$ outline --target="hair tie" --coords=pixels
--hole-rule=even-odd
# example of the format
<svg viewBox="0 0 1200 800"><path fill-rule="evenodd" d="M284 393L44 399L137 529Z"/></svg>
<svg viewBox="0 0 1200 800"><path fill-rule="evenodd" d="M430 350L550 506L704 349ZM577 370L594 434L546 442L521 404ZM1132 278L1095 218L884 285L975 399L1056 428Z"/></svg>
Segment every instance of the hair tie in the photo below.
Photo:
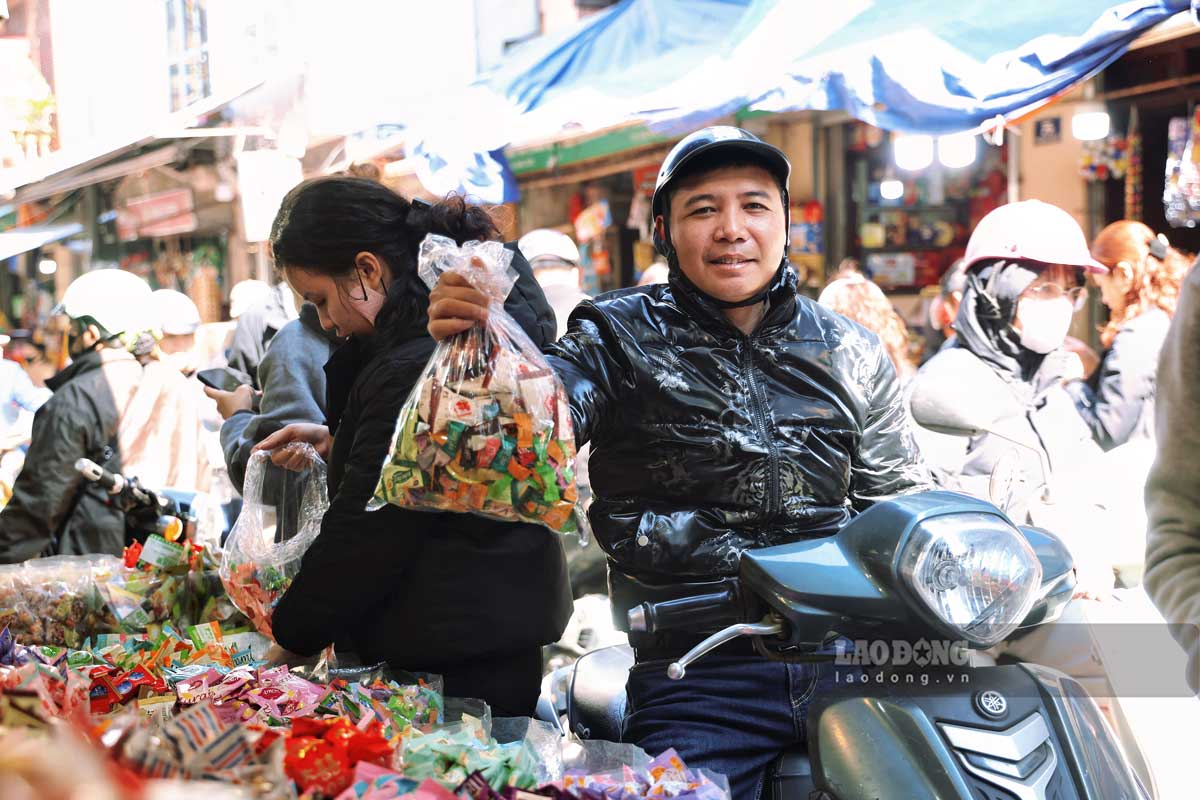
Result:
<svg viewBox="0 0 1200 800"><path fill-rule="evenodd" d="M1161 262L1164 261L1167 255L1169 244L1167 237L1161 233L1148 242L1149 250L1149 254Z"/></svg>
<svg viewBox="0 0 1200 800"><path fill-rule="evenodd" d="M414 198L410 203L410 208L406 220L407 226L415 232L419 232L421 240L431 230L431 204L419 198Z"/></svg>

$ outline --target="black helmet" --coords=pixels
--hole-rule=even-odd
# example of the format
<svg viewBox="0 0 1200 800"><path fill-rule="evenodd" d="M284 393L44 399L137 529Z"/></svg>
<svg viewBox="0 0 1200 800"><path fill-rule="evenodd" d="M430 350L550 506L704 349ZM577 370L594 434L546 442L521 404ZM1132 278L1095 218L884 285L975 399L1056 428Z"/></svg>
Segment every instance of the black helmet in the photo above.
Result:
<svg viewBox="0 0 1200 800"><path fill-rule="evenodd" d="M700 156L720 149L729 153L731 158L735 158L737 153L743 153L762 163L780 183L785 214L785 225L790 222L788 188L791 166L784 153L746 130L731 126L711 126L692 133L675 145L664 160L657 177L652 202L652 215L655 220L660 215L664 216L664 235L660 237L656 225L654 236L655 249L666 258L671 259L672 249L669 233L666 229L665 211L667 188L672 181L687 171L686 166Z"/></svg>

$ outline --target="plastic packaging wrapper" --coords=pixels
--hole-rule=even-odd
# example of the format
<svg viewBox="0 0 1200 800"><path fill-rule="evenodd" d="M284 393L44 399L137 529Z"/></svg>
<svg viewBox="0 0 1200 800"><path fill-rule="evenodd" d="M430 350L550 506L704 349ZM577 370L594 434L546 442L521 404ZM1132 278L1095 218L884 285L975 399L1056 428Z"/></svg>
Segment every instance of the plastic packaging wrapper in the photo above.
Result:
<svg viewBox="0 0 1200 800"><path fill-rule="evenodd" d="M332 797L340 794L354 783L356 768L362 763L384 768L393 762L394 747L382 734L377 723L359 729L344 718L323 721L301 719L296 721L286 742L285 771L302 792L314 792L324 796Z"/></svg>
<svg viewBox="0 0 1200 800"><path fill-rule="evenodd" d="M97 580L104 580L122 569L119 560L111 556L58 556L0 567L0 627L7 626L12 634L22 642L78 647L91 633L116 629L116 623L99 590Z"/></svg>
<svg viewBox="0 0 1200 800"><path fill-rule="evenodd" d="M722 776L702 770L690 770L672 748L655 758L645 768L634 768L626 765L616 770L602 773L567 772L558 786L569 794L582 800L642 800L646 798L679 798L683 800L730 800L728 781Z"/></svg>
<svg viewBox="0 0 1200 800"><path fill-rule="evenodd" d="M281 800L295 796L284 770L284 739L273 732L256 731L241 725L227 723L218 716L210 704L199 704L186 710L177 717L154 729L135 717L124 717L101 735L100 740L110 745L119 763L137 775L147 778L157 778L219 781L239 785L249 796L265 800Z"/></svg>
<svg viewBox="0 0 1200 800"><path fill-rule="evenodd" d="M504 310L503 304L516 279L511 252L498 242L469 242L461 247L444 237L429 234L422 243L419 255L420 276L432 290L443 272L459 272L490 298L488 321L440 342L398 417L389 456L382 467L371 510L387 504L422 510L468 512L495 519L538 523L558 532L577 532L585 539L590 534L575 480L576 451L569 404L561 383L523 329Z"/></svg>
<svg viewBox="0 0 1200 800"><path fill-rule="evenodd" d="M518 788L532 788L538 784L539 767L536 747L525 740L501 745L494 741L486 743L480 741L470 728L459 726L452 727L409 739L404 743L402 772L406 778L417 780L433 779L448 787L460 786L473 772L480 772L494 790L513 785Z"/></svg>
<svg viewBox="0 0 1200 800"><path fill-rule="evenodd" d="M330 693L318 710L318 714L345 717L357 726L377 723L381 725L384 736L390 740L420 732L429 732L442 723L444 703L440 689L425 683L403 684L378 679L350 682L340 679L330 682Z"/></svg>
<svg viewBox="0 0 1200 800"><path fill-rule="evenodd" d="M301 450L308 457L308 468L299 472L274 467L267 452L256 452L249 461L244 486L245 494L242 510L227 540L220 575L230 599L260 632L270 636L272 612L298 572L303 554L319 534L322 518L328 508L326 466L311 445L292 443L287 448Z"/></svg>

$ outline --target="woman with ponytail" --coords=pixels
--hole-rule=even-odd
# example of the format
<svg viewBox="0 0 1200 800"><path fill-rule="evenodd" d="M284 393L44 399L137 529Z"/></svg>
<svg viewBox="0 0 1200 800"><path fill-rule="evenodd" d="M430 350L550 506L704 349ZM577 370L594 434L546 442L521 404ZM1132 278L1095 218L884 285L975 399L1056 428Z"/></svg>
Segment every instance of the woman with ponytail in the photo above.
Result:
<svg viewBox="0 0 1200 800"><path fill-rule="evenodd" d="M541 679L541 645L558 640L570 614L571 602L562 543L541 526L500 522L462 514L418 512L389 505L375 512L366 511L388 451L397 416L436 346L426 331L429 292L417 274L417 246L431 232L462 242L499 238L488 212L453 195L434 205L404 199L383 185L366 179L338 176L307 181L294 188L283 200L271 233L272 256L294 290L317 309L322 327L348 339L327 363L327 425L291 425L262 441L256 450L276 450L291 441L311 442L328 462L330 507L295 580L275 611L272 630L282 648L310 655L332 643L370 663L385 661L395 668L441 674L448 694L483 698L498 716L532 715ZM520 274L505 307L538 346L554 341L556 321L524 258L516 251L513 264ZM288 467L289 455L279 450L274 463Z"/></svg>
<svg viewBox="0 0 1200 800"><path fill-rule="evenodd" d="M1093 276L1111 317L1100 335L1106 350L1100 367L1087 382L1077 381L1068 385L1078 408L1098 444L1107 450L1133 440L1154 440L1154 405L1157 361L1179 298L1181 284L1192 262L1141 222L1122 220L1105 227L1092 243L1091 254L1108 268L1108 273Z"/></svg>

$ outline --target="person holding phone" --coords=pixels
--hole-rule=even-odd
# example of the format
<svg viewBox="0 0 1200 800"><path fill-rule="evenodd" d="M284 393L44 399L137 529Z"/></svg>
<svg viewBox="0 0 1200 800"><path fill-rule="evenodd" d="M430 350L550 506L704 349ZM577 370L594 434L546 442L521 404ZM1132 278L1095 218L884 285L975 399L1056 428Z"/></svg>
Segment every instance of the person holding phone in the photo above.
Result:
<svg viewBox="0 0 1200 800"><path fill-rule="evenodd" d="M233 371L225 369L203 370L197 376L206 386L205 393L217 403L218 410L225 421L220 430L221 444L229 477L235 487L241 494L247 465L254 447L265 438L292 424L302 423L321 424L325 422L326 381L324 367L339 340L334 334L323 329L316 308L306 302L301 308L299 318L288 323L273 337L258 368L257 380L263 391L256 393L250 385L240 383Z"/></svg>

